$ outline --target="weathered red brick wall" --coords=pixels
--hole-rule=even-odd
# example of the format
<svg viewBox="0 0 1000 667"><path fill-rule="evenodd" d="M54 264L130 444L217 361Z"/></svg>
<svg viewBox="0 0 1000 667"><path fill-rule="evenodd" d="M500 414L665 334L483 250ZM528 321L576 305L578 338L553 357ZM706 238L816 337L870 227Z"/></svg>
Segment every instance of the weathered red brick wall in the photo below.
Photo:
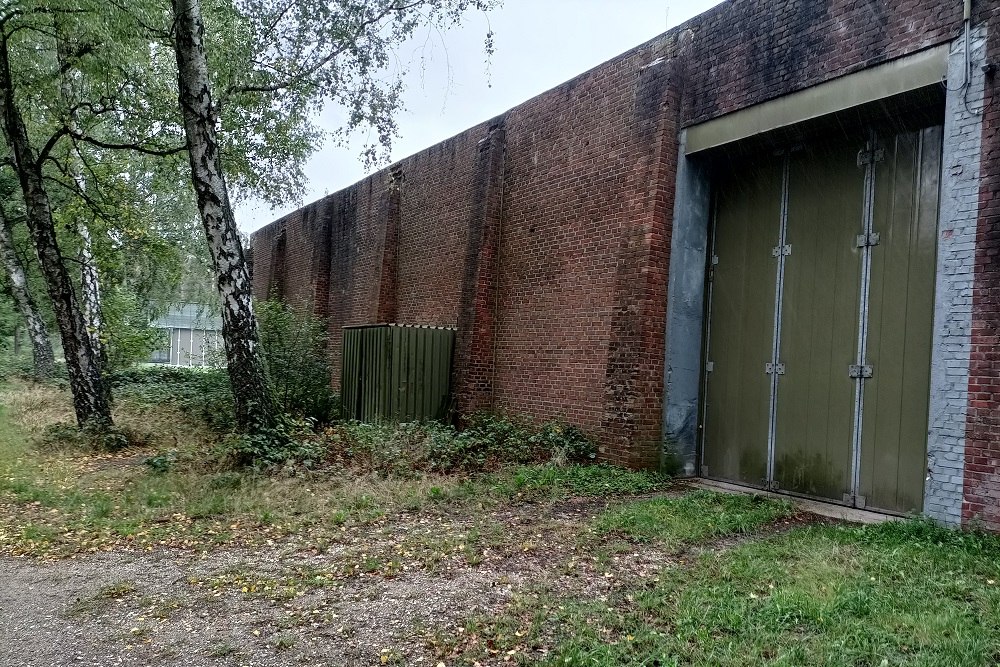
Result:
<svg viewBox="0 0 1000 667"><path fill-rule="evenodd" d="M963 520L1000 531L1000 82L996 72L986 77L985 108L983 120L980 202L973 297L972 343L970 357L969 406L967 418ZM993 3L981 3L982 19L988 22L987 60L995 65L1000 64L1000 8Z"/></svg>
<svg viewBox="0 0 1000 667"><path fill-rule="evenodd" d="M602 441L604 459L634 466L658 464L663 387L666 292L678 129L957 37L961 28L961 1L929 0L732 0L653 40L515 108L269 226L254 235L255 288L258 299L281 285L287 299L328 294L326 307L314 303L313 310L327 316L333 336L331 351L339 375L340 327L393 317L399 323L459 325L455 380L458 411L484 407L579 424ZM287 228L283 256L278 258L280 228ZM315 247L327 243L326 259Z"/></svg>
<svg viewBox="0 0 1000 667"><path fill-rule="evenodd" d="M692 44L684 101L684 124L694 124L890 60L958 37L963 16L962 0L732 0L682 25L678 30L691 30Z"/></svg>

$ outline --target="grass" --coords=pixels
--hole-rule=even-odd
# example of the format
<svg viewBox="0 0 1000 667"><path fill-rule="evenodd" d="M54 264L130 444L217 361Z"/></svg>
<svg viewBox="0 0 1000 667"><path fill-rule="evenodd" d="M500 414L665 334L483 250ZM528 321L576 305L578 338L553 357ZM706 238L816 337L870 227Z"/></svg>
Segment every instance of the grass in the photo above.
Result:
<svg viewBox="0 0 1000 667"><path fill-rule="evenodd" d="M512 502L547 502L573 495L610 496L651 492L667 484L659 475L601 466L516 466L477 476L412 471L403 477L339 468L312 470L294 467L273 474L229 469L206 456L218 439L195 417L169 404L155 406L123 399L117 401L116 420L122 426L141 433L144 446L106 454L77 446L53 446L39 440L51 425L73 418L67 393L47 387L14 385L0 392L0 543L11 553L53 557L126 547L148 549L164 546L206 550L221 544L266 544L292 535L319 544L335 541L344 529L381 522L401 512L474 513Z"/></svg>
<svg viewBox="0 0 1000 667"><path fill-rule="evenodd" d="M510 657L519 664L564 665L711 665L741 667L758 665L871 666L919 665L929 667L995 665L1000 657L1000 537L951 532L922 522L898 522L869 527L816 525L704 555L691 565L668 568L651 581L633 581L600 598L561 594L558 586L543 586L520 597L502 618L475 618L467 626L468 643L448 650L470 660L483 657L481 647Z"/></svg>
<svg viewBox="0 0 1000 667"><path fill-rule="evenodd" d="M344 580L375 576L389 582L414 570L446 578L464 568L482 567L502 585L513 585L514 595L500 610L466 609L446 625L431 623L421 635L434 664L610 665L751 667L767 665L837 667L961 667L1000 664L1000 536L949 531L919 520L862 527L839 524L808 525L787 501L695 491L656 496L668 486L662 477L603 466L514 465L484 476L411 472L403 477L332 467L310 470L292 468L268 475L213 465L204 453L214 442L192 417L168 406L144 407L119 400L119 421L151 432L144 447L111 454L40 444L35 437L68 412L66 395L50 389L14 388L0 394L0 547L7 553L57 557L94 550L170 546L209 551L221 545L250 544L284 549L290 541L311 554L303 562L270 557L266 572L248 563L205 572L186 580L195 597L230 595L284 610L279 634L270 642L272 650L290 656L302 646L300 632L316 623L333 624ZM181 592L145 597L132 581L120 581L73 605L72 613L88 614L112 601L135 602L149 618L166 619L191 601ZM221 643L206 650L213 658L235 654L237 647ZM405 662L404 653L384 653L385 662ZM141 462L149 456L163 459L156 469ZM131 635L143 636L149 628L136 626Z"/></svg>
<svg viewBox="0 0 1000 667"><path fill-rule="evenodd" d="M731 495L700 491L675 498L655 498L629 503L605 512L595 522L595 530L600 534L611 534L642 542L655 542L670 549L720 536L749 533L764 525L792 515L795 509L791 503L752 495Z"/></svg>

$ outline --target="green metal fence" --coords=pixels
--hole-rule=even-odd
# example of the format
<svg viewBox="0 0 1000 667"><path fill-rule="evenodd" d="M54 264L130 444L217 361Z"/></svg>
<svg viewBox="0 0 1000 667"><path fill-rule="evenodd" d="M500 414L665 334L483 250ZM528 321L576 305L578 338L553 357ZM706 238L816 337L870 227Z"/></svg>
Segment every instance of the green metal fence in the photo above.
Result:
<svg viewBox="0 0 1000 667"><path fill-rule="evenodd" d="M447 416L451 395L451 368L456 329L388 324L344 327L341 381L341 395L344 417L366 422L389 421L411 421L425 419L443 419Z"/></svg>

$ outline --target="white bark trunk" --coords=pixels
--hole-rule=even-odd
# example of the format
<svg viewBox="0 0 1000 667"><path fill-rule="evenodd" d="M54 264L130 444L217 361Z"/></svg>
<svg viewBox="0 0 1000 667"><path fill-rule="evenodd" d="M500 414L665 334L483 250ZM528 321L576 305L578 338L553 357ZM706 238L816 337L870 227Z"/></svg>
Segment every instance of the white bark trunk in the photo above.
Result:
<svg viewBox="0 0 1000 667"><path fill-rule="evenodd" d="M220 157L216 129L218 118L213 102L203 39L204 31L199 0L172 0L174 16L174 49L178 67L179 105L183 115L194 188L217 279L216 283L223 307L223 335L237 421L242 429L252 429L272 423L274 418L273 400L260 351L258 330L252 304L252 290L243 249L229 199Z"/></svg>
<svg viewBox="0 0 1000 667"><path fill-rule="evenodd" d="M35 378L40 381L51 378L54 373L54 354L47 326L39 313L35 302L30 292L25 271L15 250L9 222L0 208L0 254L9 279L11 293L18 309L25 321L28 334L32 347L34 372ZM19 347L19 331L15 331L15 348Z"/></svg>

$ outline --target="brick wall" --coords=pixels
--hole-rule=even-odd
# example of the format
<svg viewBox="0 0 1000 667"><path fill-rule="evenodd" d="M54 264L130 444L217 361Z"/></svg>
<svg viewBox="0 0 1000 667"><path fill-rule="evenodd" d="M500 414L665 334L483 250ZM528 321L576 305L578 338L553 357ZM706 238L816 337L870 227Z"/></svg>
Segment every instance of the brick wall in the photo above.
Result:
<svg viewBox="0 0 1000 667"><path fill-rule="evenodd" d="M638 467L658 463L662 412L666 292L678 129L954 38L960 33L961 3L936 0L733 0L487 122L418 154L266 227L254 236L255 293L259 299L281 286L286 300L312 303L313 310L328 318L333 337L330 350L339 375L339 327L374 321L391 314L401 324L459 325L455 379L458 410L487 406L539 419L563 419L582 426L602 442L604 459ZM283 259L276 256L282 229L285 235Z"/></svg>
<svg viewBox="0 0 1000 667"><path fill-rule="evenodd" d="M964 522L1000 530L1000 100L1000 89L997 72L993 73L986 78L985 109L983 113L981 179L973 293L972 330L969 387L969 406L967 419L963 516ZM987 45L987 62L1000 65L1000 7L990 2L991 7L981 14L988 26Z"/></svg>
<svg viewBox="0 0 1000 667"><path fill-rule="evenodd" d="M691 31L692 47L684 105L684 125L697 123L956 38L962 21L963 5L962 0L733 0L693 19L678 30Z"/></svg>

